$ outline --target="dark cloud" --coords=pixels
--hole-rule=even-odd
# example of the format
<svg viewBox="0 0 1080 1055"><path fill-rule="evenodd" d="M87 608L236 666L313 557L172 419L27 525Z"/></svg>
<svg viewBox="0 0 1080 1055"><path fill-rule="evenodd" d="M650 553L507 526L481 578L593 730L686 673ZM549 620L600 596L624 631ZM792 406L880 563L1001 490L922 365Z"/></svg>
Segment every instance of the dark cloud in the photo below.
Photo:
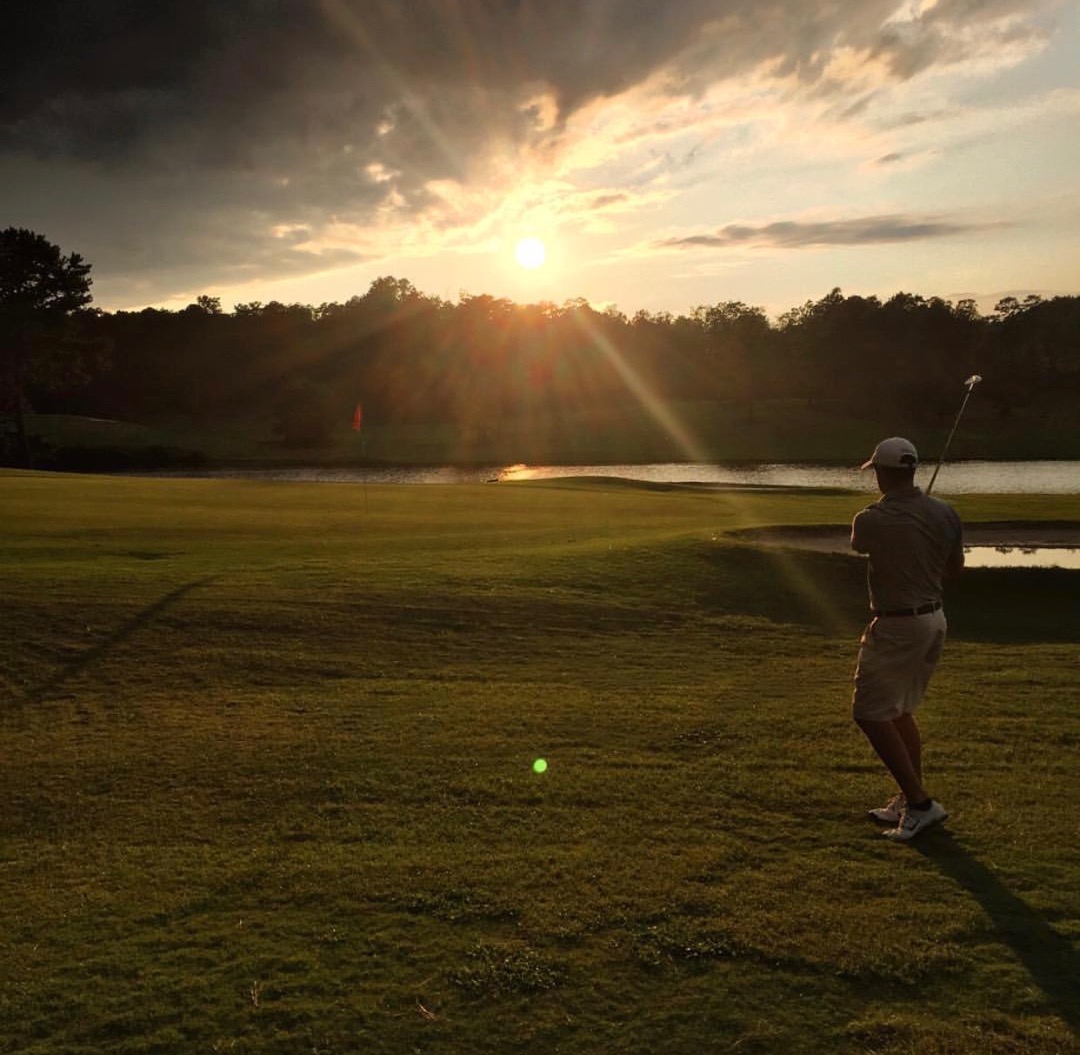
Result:
<svg viewBox="0 0 1080 1055"><path fill-rule="evenodd" d="M459 169L474 132L527 135L529 118L520 107L538 88L552 91L563 118L592 98L626 89L682 53L715 17L717 5L706 0L683 0L678 4L645 0L538 0L518 3L481 0L322 0L316 3L291 0L187 0L184 4L148 4L140 0L47 0L24 8L16 28L0 41L4 86L0 104L0 149L107 162L162 164L181 145L201 164L241 167L260 161L260 147L288 153L350 142L391 151L429 173L441 165ZM377 137L377 128L388 117L393 123L393 138Z"/></svg>
<svg viewBox="0 0 1080 1055"><path fill-rule="evenodd" d="M630 195L622 192L611 192L597 195L590 201L590 207L595 210L599 210L611 206L625 203L630 200Z"/></svg>
<svg viewBox="0 0 1080 1055"><path fill-rule="evenodd" d="M758 248L806 248L828 246L853 246L915 241L980 232L999 225L966 223L941 219L896 215L882 215L854 219L816 222L781 221L761 226L730 224L713 233L666 239L655 244L659 248L679 249L753 247Z"/></svg>
<svg viewBox="0 0 1080 1055"><path fill-rule="evenodd" d="M899 78L933 62L952 26L1042 7L1049 0L942 0L917 26L882 30L896 0L409 0L188 0L176 4L135 0L38 0L17 5L0 36L0 207L11 222L36 225L58 238L52 219L71 210L64 198L84 196L87 182L96 188L97 218L83 216L73 229L86 235L74 249L119 268L120 246L138 241L155 247L139 274L179 272L189 254L224 279L241 250L269 272L303 266L311 257L266 232L276 225L316 225L331 219L361 225L389 200L405 215L421 213L431 205L431 180L483 181L493 152L525 144L541 147L555 145L567 118L586 104L651 79L673 93L695 92L723 79L768 68L813 90L841 91L823 78L830 59L840 47L860 55L882 54ZM37 164L33 200L18 195L16 175ZM530 102L542 95L554 100L554 123ZM850 100L849 116L864 108L869 96ZM238 233L234 242L217 237L222 230ZM114 194L99 189L111 179Z"/></svg>
<svg viewBox="0 0 1080 1055"><path fill-rule="evenodd" d="M970 29L981 21L1040 8L1047 0L943 0L916 22L890 23L896 0L678 0L256 0L187 0L182 4L153 4L138 0L42 0L26 5L0 42L0 151L154 168L186 164L244 170L275 160L281 165L351 146L361 159L376 155L422 177L469 174L470 163L492 139L524 139L538 134L536 116L525 104L540 91L552 94L561 121L591 100L620 92L662 71L672 91L682 92L762 67L835 92L841 87L822 78L838 49L885 56L900 78L927 66L943 50L957 24ZM859 113L870 97L851 99L848 114Z"/></svg>
<svg viewBox="0 0 1080 1055"><path fill-rule="evenodd" d="M881 123L880 127L887 130L895 128L905 128L936 121L944 120L955 115L951 111L942 108L933 111L919 112L910 112Z"/></svg>

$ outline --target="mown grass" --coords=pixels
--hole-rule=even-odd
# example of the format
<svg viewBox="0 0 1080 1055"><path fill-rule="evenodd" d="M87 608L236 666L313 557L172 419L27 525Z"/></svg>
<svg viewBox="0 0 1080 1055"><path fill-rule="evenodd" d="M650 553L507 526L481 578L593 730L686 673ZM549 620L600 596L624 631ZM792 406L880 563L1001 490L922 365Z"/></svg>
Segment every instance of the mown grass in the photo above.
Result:
<svg viewBox="0 0 1080 1055"><path fill-rule="evenodd" d="M98 1052L675 1052L1045 1053L1074 1051L1080 1020L1080 852L1077 848L1076 576L1058 571L970 571L950 594L951 639L924 716L931 787L953 810L948 826L909 848L887 844L860 816L886 792L885 778L847 717L851 670L866 597L857 559L754 547L725 533L765 523L844 523L868 496L640 487L605 481L448 488L162 481L1 473L3 594L0 867L0 1050L40 1055ZM1080 519L1079 497L1000 496L957 500L967 519Z"/></svg>

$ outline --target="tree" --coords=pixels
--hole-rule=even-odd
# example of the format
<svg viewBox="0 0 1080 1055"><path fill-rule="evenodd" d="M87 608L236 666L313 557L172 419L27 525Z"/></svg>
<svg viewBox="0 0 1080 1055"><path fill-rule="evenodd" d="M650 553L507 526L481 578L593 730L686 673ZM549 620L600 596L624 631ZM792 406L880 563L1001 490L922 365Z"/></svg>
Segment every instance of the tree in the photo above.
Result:
<svg viewBox="0 0 1080 1055"><path fill-rule="evenodd" d="M335 426L341 427L345 419L343 400L326 387L301 379L290 385L279 398L275 407L274 432L281 437L283 445L290 448L325 448L330 442Z"/></svg>
<svg viewBox="0 0 1080 1055"><path fill-rule="evenodd" d="M198 296L195 302L195 306L201 310L204 314L218 315L222 313L221 298L218 296L213 296L204 294Z"/></svg>
<svg viewBox="0 0 1080 1055"><path fill-rule="evenodd" d="M769 360L771 347L771 330L764 310L738 301L728 301L709 306L700 306L693 311L706 337L705 349L709 358L715 394L720 398L731 399L745 406L749 421L754 419L754 403L768 390Z"/></svg>
<svg viewBox="0 0 1080 1055"><path fill-rule="evenodd" d="M18 443L24 463L30 465L30 452L25 423L29 386L70 382L83 373L82 350L73 339L72 317L91 302L89 266L77 252L66 255L42 236L31 231L12 227L0 232L0 413L14 414Z"/></svg>

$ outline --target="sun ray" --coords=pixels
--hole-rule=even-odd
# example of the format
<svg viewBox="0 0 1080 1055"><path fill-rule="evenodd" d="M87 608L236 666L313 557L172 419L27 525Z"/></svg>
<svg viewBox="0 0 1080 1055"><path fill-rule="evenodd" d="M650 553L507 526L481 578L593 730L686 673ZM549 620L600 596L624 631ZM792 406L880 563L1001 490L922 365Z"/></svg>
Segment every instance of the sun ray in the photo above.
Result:
<svg viewBox="0 0 1080 1055"><path fill-rule="evenodd" d="M624 358L613 342L590 321L587 310L574 312L574 319L610 363L626 387L647 413L674 441L690 462L707 462L711 460L704 447L683 423L669 406L651 390L647 384Z"/></svg>

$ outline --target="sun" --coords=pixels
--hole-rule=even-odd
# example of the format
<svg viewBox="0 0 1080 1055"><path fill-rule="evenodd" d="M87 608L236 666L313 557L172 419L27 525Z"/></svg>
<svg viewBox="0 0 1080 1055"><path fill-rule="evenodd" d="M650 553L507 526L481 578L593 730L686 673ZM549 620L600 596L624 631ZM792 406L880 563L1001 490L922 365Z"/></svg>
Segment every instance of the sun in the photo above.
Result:
<svg viewBox="0 0 1080 1055"><path fill-rule="evenodd" d="M530 236L519 240L515 248L515 256L519 264L524 268L531 270L539 269L545 262L547 253L544 244L540 239L534 236Z"/></svg>

